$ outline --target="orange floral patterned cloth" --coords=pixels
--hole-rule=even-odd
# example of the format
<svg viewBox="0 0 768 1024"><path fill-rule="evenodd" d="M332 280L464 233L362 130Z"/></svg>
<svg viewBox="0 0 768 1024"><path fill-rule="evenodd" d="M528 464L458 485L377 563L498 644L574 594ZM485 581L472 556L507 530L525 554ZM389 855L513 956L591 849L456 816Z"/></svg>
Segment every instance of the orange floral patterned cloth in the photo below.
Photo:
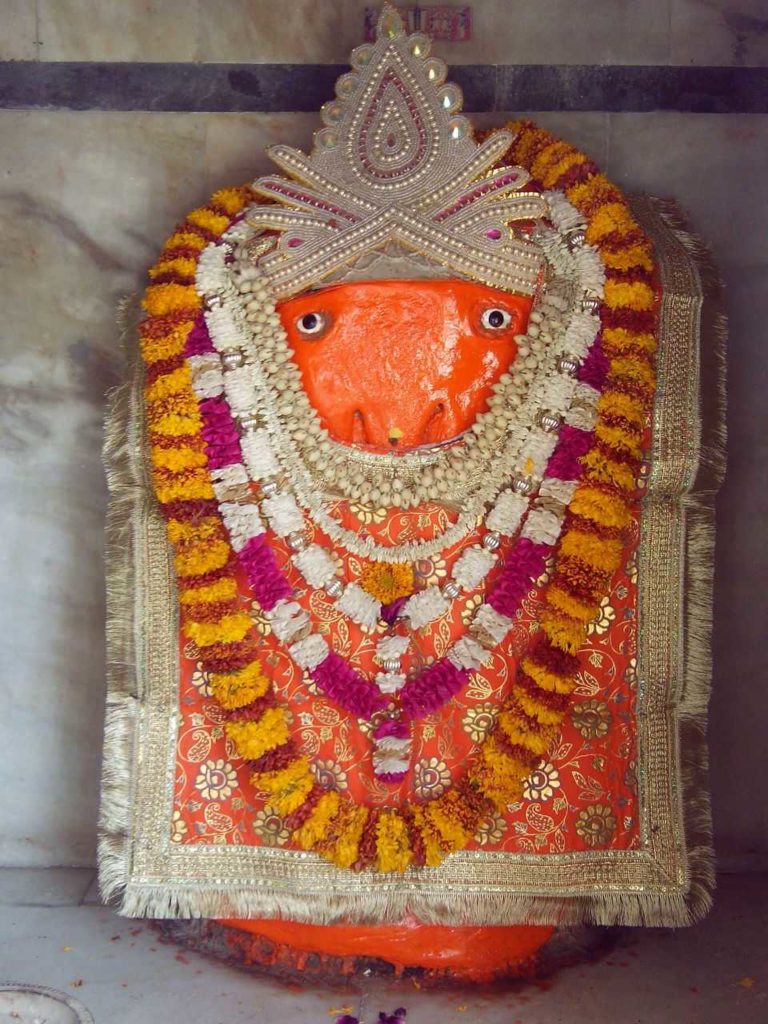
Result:
<svg viewBox="0 0 768 1024"><path fill-rule="evenodd" d="M624 559L579 656L581 664L577 686L556 747L527 780L522 800L509 806L505 814L486 818L469 848L512 853L561 853L571 851L633 848L639 845L634 726L637 576L635 554L639 533L636 515ZM240 592L263 639L262 663L291 712L293 736L312 761L321 784L348 792L374 806L439 797L463 772L493 721L536 626L540 605L535 591L527 598L505 643L495 650L491 663L473 675L468 688L433 715L415 724L411 771L399 787L379 782L372 771L370 742L357 720L325 699L304 677L275 638L243 579ZM172 839L184 844L286 845L290 833L250 782L248 765L238 758L223 729L224 713L212 694L193 645L181 635L180 704ZM335 650L365 674L373 674L376 636L366 635L321 591L312 592L291 565L289 548L275 539L279 563L296 589L297 598ZM334 513L347 526L387 544L434 536L449 524L448 512L437 504L406 512L338 503ZM414 672L442 655L452 640L464 631L484 592L456 598L449 613L415 634L402 666ZM440 557L419 561L414 565L416 588L446 579L459 552L478 538L476 532ZM367 563L346 553L340 556L346 579L358 581ZM318 531L307 539L329 544Z"/></svg>

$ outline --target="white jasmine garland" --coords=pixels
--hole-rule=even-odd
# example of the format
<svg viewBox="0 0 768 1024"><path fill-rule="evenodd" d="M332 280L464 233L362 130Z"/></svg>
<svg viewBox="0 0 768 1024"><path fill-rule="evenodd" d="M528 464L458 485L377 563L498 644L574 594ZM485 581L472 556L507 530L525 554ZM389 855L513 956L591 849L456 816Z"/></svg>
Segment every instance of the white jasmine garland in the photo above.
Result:
<svg viewBox="0 0 768 1024"><path fill-rule="evenodd" d="M192 372L193 379L197 376L209 371L218 371L221 375L221 361L220 356L216 353L209 352L188 357L186 361Z"/></svg>
<svg viewBox="0 0 768 1024"><path fill-rule="evenodd" d="M563 233L586 227L586 223L580 212L568 201L563 192L552 190L548 190L541 193L548 205L550 213L550 218L558 230Z"/></svg>
<svg viewBox="0 0 768 1024"><path fill-rule="evenodd" d="M299 667L307 671L313 671L328 655L329 649L325 639L318 634L311 633L305 638L291 645L288 649L290 656Z"/></svg>
<svg viewBox="0 0 768 1024"><path fill-rule="evenodd" d="M575 358L580 361L584 359L590 347L594 341L600 326L599 318L590 313L577 310L572 315L568 323L563 341L563 351L572 353Z"/></svg>
<svg viewBox="0 0 768 1024"><path fill-rule="evenodd" d="M491 637L495 644L500 644L508 632L512 625L512 620L496 611L490 605L484 604L477 611L474 616L474 622L478 625Z"/></svg>
<svg viewBox="0 0 768 1024"><path fill-rule="evenodd" d="M244 365L227 371L224 378L224 386L228 402L232 410L236 415L250 412L255 407L256 398L248 366Z"/></svg>
<svg viewBox="0 0 768 1024"><path fill-rule="evenodd" d="M211 476L214 493L219 501L226 500L231 490L247 487L249 479L244 467L238 463L212 469Z"/></svg>
<svg viewBox="0 0 768 1024"><path fill-rule="evenodd" d="M464 636L453 643L446 653L447 659L458 668L474 671L478 669L490 659L490 653L470 636Z"/></svg>
<svg viewBox="0 0 768 1024"><path fill-rule="evenodd" d="M564 417L567 424L586 430L593 430L597 416L597 403L600 397L599 392L587 384L579 382L575 388L573 404Z"/></svg>
<svg viewBox="0 0 768 1024"><path fill-rule="evenodd" d="M565 421L568 425L588 432L594 429L597 417L596 410L579 406L573 406L564 417Z"/></svg>
<svg viewBox="0 0 768 1024"><path fill-rule="evenodd" d="M586 406L596 407L601 396L599 392L590 385L583 382L577 382L574 392L574 400Z"/></svg>
<svg viewBox="0 0 768 1024"><path fill-rule="evenodd" d="M433 585L412 595L408 599L403 607L403 615L409 617L412 629L417 630L422 628L443 615L448 611L450 606L448 601L437 587Z"/></svg>
<svg viewBox="0 0 768 1024"><path fill-rule="evenodd" d="M560 534L562 526L562 519L549 510L541 508L534 508L529 514L521 535L534 541L552 546L557 540Z"/></svg>
<svg viewBox="0 0 768 1024"><path fill-rule="evenodd" d="M197 355L187 360L193 370L191 377L191 384L198 398L216 398L224 391L224 376L221 372L221 368L218 364L218 358L215 365L211 365L210 359L204 355ZM199 360L195 366L193 359Z"/></svg>
<svg viewBox="0 0 768 1024"><path fill-rule="evenodd" d="M464 590L469 591L477 589L495 563L496 559L493 553L478 545L473 545L466 548L459 556L454 565L452 572L452 577Z"/></svg>
<svg viewBox="0 0 768 1024"><path fill-rule="evenodd" d="M564 506L569 504L579 482L578 480L562 480L552 477L546 477L542 483L539 492L540 496L554 499Z"/></svg>
<svg viewBox="0 0 768 1024"><path fill-rule="evenodd" d="M271 610L265 611L265 615L270 623L273 633L282 642L289 640L306 627L310 620L308 612L302 608L297 602L283 599L277 602Z"/></svg>
<svg viewBox="0 0 768 1024"><path fill-rule="evenodd" d="M605 281L605 271L604 266L597 252L592 246L585 245L574 252L574 259L580 274L581 284L585 290L593 292L599 297L603 297Z"/></svg>
<svg viewBox="0 0 768 1024"><path fill-rule="evenodd" d="M576 385L576 381L572 378L561 374L550 376L547 380L542 399L548 411L561 415L570 406Z"/></svg>
<svg viewBox="0 0 768 1024"><path fill-rule="evenodd" d="M530 433L528 440L521 451L519 463L521 471L538 479L543 477L546 466L557 444L558 436L557 432L547 432L540 428L533 428ZM526 467L530 459L533 467Z"/></svg>
<svg viewBox="0 0 768 1024"><path fill-rule="evenodd" d="M225 261L225 247L216 243L210 243L200 254L198 261L195 278L197 290L203 295L208 296L220 293L226 289L229 282L229 278Z"/></svg>
<svg viewBox="0 0 768 1024"><path fill-rule="evenodd" d="M223 240L231 244L246 240L253 231L250 227L244 220L240 220L230 226L222 236Z"/></svg>
<svg viewBox="0 0 768 1024"><path fill-rule="evenodd" d="M382 637L377 644L375 654L375 660L381 664L392 659L400 659L408 648L410 642L408 637L391 635Z"/></svg>
<svg viewBox="0 0 768 1024"><path fill-rule="evenodd" d="M292 557L293 563L310 586L317 588L321 588L327 585L336 575L336 564L332 555L319 545L312 543L304 549L295 553Z"/></svg>
<svg viewBox="0 0 768 1024"><path fill-rule="evenodd" d="M527 498L511 490L504 490L498 496L491 510L486 519L486 526L491 531L510 536L516 532L529 503Z"/></svg>
<svg viewBox="0 0 768 1024"><path fill-rule="evenodd" d="M392 774L400 774L408 771L409 761L393 755L381 755L374 749L373 758L374 771L377 775Z"/></svg>
<svg viewBox="0 0 768 1024"><path fill-rule="evenodd" d="M242 503L230 502L221 502L218 507L229 533L233 548L238 552L244 547L248 540L265 532L265 527L256 504L249 502Z"/></svg>
<svg viewBox="0 0 768 1024"><path fill-rule="evenodd" d="M382 694L390 694L398 692L405 683L406 677L404 674L395 672L384 672L376 674L375 681Z"/></svg>
<svg viewBox="0 0 768 1024"><path fill-rule="evenodd" d="M376 628L382 604L355 583L348 583L338 600L337 605L341 611L367 631L372 631Z"/></svg>
<svg viewBox="0 0 768 1024"><path fill-rule="evenodd" d="M240 347L243 339L234 319L231 313L226 305L220 305L206 311L205 318L211 340L215 348L220 352Z"/></svg>
<svg viewBox="0 0 768 1024"><path fill-rule="evenodd" d="M244 461L253 480L261 480L279 473L280 467L269 440L269 434L265 429L260 428L255 430L244 433L240 442Z"/></svg>
<svg viewBox="0 0 768 1024"><path fill-rule="evenodd" d="M411 749L411 739L408 737L385 736L375 739L376 750L383 754L404 756Z"/></svg>
<svg viewBox="0 0 768 1024"><path fill-rule="evenodd" d="M262 503L262 510L269 520L270 526L279 537L285 537L292 533L299 532L303 529L303 516L293 496L286 493L278 493L264 499Z"/></svg>

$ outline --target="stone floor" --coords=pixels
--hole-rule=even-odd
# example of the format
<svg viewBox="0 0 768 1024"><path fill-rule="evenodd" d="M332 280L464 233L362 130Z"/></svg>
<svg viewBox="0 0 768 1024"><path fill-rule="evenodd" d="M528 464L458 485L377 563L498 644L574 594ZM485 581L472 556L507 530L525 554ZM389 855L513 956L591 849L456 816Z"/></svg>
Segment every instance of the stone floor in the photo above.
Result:
<svg viewBox="0 0 768 1024"><path fill-rule="evenodd" d="M545 983L492 991L429 992L416 989L412 983L370 983L361 978L357 989L305 990L255 978L162 943L148 922L121 919L99 904L90 870L0 870L0 982L24 982L53 987L79 999L92 1013L97 1024L232 1024L252 1022L275 1024L332 1024L340 1013L358 1014L369 1024L377 1020L379 1010L407 1009L407 1024L582 1024L767 1024L768 1012L768 875L721 876L714 913L698 927L682 931L648 930L626 933L613 951L598 962L567 969ZM7 1002L0 991L0 1024L18 1023Z"/></svg>

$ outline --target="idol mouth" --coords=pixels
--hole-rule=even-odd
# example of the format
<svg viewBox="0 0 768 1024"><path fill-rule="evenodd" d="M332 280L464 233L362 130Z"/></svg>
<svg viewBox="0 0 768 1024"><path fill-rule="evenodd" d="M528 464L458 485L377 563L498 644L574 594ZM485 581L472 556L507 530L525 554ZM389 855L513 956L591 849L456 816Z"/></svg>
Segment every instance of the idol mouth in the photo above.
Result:
<svg viewBox="0 0 768 1024"><path fill-rule="evenodd" d="M459 443L471 429L471 426L456 434L446 437L439 436L441 426L445 420L446 408L444 402L438 402L432 410L422 428L419 440L415 443L403 444L404 430L396 424L391 425L387 432L387 441L374 442L370 439L365 413L360 409L356 409L352 414L351 435L349 439L335 438L336 442L345 446L372 454L397 457L415 453L443 450Z"/></svg>
<svg viewBox="0 0 768 1024"><path fill-rule="evenodd" d="M414 445L402 446L398 445L387 447L363 442L334 439L336 443L350 449L363 452L371 456L377 456L384 460L389 460L403 458L416 454L429 455L459 445L470 431L471 427L456 435L439 441L424 442Z"/></svg>

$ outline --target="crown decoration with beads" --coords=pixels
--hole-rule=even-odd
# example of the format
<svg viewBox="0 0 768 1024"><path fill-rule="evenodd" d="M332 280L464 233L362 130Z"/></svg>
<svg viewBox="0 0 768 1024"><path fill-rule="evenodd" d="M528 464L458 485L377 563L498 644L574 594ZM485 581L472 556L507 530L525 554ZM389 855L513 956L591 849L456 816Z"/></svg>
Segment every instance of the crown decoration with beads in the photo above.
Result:
<svg viewBox="0 0 768 1024"><path fill-rule="evenodd" d="M496 166L513 141L510 132L498 131L481 144L475 143L470 122L460 112L463 97L458 86L446 82L447 65L429 55L430 39L422 34L407 35L399 13L387 3L379 16L375 43L357 47L351 54L352 70L336 81L336 98L320 108L324 127L317 132L310 156L283 144L271 146L268 155L288 176L269 175L256 180L253 189L272 202L249 208L247 222L260 233L273 230L279 234L256 236L250 249L277 296L287 297L328 280L355 263L393 248L418 255L452 273L524 295L535 294L542 264L541 248L524 236L516 236L509 224L537 220L547 214L546 202L538 193L521 191L530 177L522 167Z"/></svg>

